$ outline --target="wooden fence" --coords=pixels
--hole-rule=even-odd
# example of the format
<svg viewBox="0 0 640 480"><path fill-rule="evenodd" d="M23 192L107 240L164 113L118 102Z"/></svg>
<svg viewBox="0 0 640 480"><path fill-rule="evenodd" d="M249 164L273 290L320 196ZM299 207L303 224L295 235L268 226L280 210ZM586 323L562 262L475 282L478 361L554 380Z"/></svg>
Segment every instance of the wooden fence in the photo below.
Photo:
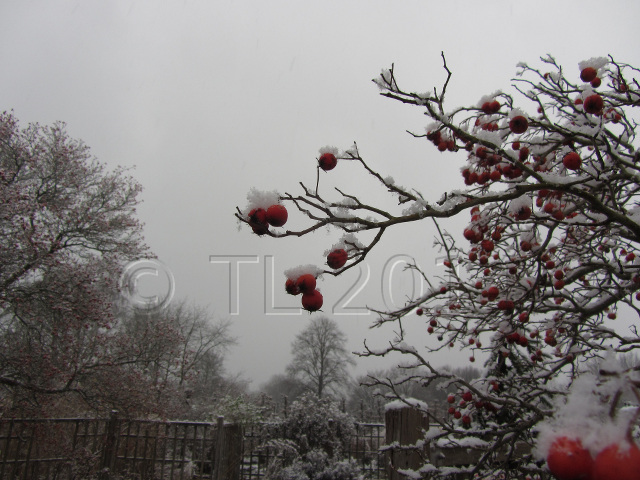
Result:
<svg viewBox="0 0 640 480"><path fill-rule="evenodd" d="M265 446L265 437L257 424L243 428L236 424L227 424L221 416L216 423L139 420L120 419L116 414L107 419L0 419L0 480L17 479L42 480L264 480L267 466L275 453ZM437 468L475 464L483 452L477 449L425 444L421 441L429 425L423 413L410 407L386 411L386 424L355 423L356 431L345 454L347 458L356 462L366 479L406 479L398 470L417 470L428 459ZM522 444L515 453L515 458L528 453L528 446ZM466 479L467 475L459 475L455 478Z"/></svg>
<svg viewBox="0 0 640 480"><path fill-rule="evenodd" d="M224 423L222 416L216 423L139 420L120 419L115 413L108 419L0 419L0 480L16 479L43 480L121 480L252 480L264 478L266 467L273 453L262 446L264 438L260 436L258 425L242 429L239 425ZM385 479L384 456L379 450L384 442L384 424L356 424L356 434L351 440L347 457L357 462L367 479Z"/></svg>
<svg viewBox="0 0 640 480"><path fill-rule="evenodd" d="M194 422L168 422L145 420L124 420L114 415L108 419L0 419L0 479L52 479L61 480L90 479L189 480L193 479L228 480L239 479L242 440L240 425L226 424L220 418L217 424Z"/></svg>

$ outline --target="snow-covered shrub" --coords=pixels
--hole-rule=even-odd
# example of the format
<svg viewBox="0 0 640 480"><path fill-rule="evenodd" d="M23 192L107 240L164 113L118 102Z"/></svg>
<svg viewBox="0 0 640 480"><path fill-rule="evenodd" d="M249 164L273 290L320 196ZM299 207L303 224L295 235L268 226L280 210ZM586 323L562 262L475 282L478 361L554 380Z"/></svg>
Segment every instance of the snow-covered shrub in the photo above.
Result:
<svg viewBox="0 0 640 480"><path fill-rule="evenodd" d="M272 480L357 480L363 478L357 466L353 461L345 460L338 460L329 456L325 451L315 449L310 451L305 455L299 458L286 468L284 468L272 476Z"/></svg>
<svg viewBox="0 0 640 480"><path fill-rule="evenodd" d="M279 436L294 441L299 446L299 453L303 455L312 450L322 450L330 456L339 456L348 446L350 437L355 433L354 426L354 419L348 414L341 411L334 401L325 398L319 399L311 394L306 394L292 404L286 417L275 426Z"/></svg>

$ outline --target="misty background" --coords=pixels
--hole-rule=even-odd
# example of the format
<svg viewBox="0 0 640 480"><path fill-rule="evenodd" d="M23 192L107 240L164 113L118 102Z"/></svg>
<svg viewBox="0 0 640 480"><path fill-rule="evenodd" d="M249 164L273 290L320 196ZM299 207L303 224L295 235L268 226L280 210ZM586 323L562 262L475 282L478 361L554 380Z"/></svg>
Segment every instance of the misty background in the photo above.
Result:
<svg viewBox="0 0 640 480"><path fill-rule="evenodd" d="M329 229L301 238L274 239L257 237L234 218L235 206L243 208L250 188L300 194L298 182L315 183L317 150L327 144L344 150L356 142L364 159L383 176L392 175L396 183L419 190L428 200L438 199L445 189L461 188L464 154L441 154L426 141L412 138L405 130L422 133L426 123L421 111L381 97L371 79L393 64L402 89L424 91L440 88L445 78L441 56L443 50L453 75L448 88L448 108L476 103L481 96L508 87L520 61L539 65L539 57L550 53L567 69L576 69L580 60L611 54L617 61L640 65L638 22L640 4L634 1L452 1L326 1L322 2L189 0L0 0L1 110L12 110L21 123L65 121L70 136L83 140L102 163L134 168L130 173L145 187L139 212L150 248L174 275L176 299L185 298L210 309L216 318L231 318L238 343L227 355L227 371L246 377L254 388L286 368L294 336L308 325L310 315L299 310L299 299L285 295L283 270L299 264L324 264L324 253L340 236ZM324 313L337 321L348 337L350 350L361 350L365 339L373 346L384 343L393 332L368 329L375 317L365 309L401 305L415 280L401 271L404 260L412 258L433 275L445 273L432 246L434 225L426 221L390 231L362 268L318 281L325 299ZM356 166L342 161L330 178L369 200L380 197ZM358 362L357 373L394 364L366 359ZM433 362L457 364L467 357L450 351ZM289 228L300 229L304 220L290 210ZM424 323L416 318L415 332L429 342ZM453 231L464 224L464 218L450 223ZM147 290L159 288L147 276ZM233 268L241 258L237 278Z"/></svg>

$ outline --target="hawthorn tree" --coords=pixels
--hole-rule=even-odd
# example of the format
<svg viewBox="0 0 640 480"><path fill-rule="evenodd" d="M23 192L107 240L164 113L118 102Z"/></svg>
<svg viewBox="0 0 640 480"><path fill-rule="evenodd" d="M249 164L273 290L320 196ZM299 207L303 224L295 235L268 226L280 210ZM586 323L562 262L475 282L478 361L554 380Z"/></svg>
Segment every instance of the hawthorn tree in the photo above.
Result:
<svg viewBox="0 0 640 480"><path fill-rule="evenodd" d="M89 377L94 377L121 362L122 342L114 347L112 328L116 325L111 306L121 269L125 262L150 255L142 237L142 226L134 215L141 186L121 168L110 172L91 156L87 146L69 137L62 122L46 127L34 123L22 129L12 113L0 113L0 352L0 384L3 405L7 410L43 414L64 395L71 394L84 398Z"/></svg>
<svg viewBox="0 0 640 480"><path fill-rule="evenodd" d="M459 184L432 201L417 188L400 186L364 161L356 145L340 152L337 148L321 148L315 189L301 183L301 194L250 195L248 208L236 212L238 219L249 224L257 234L277 238L305 235L330 225L342 232L325 267L306 268L314 276L338 275L362 262L390 228L412 222L435 221L438 233L436 243L446 256L447 276L431 279L415 265L410 266L429 282L429 288L395 311L381 311L374 325L395 324L397 334L384 349L364 348L363 357L399 353L425 372L412 379L425 385L446 380L450 417L427 432L427 440L475 446L479 451L478 462L465 468L437 469L427 460L418 475L441 477L462 472L480 478L540 478L551 472L561 480L589 478L593 480L638 478L640 458L636 435L640 413L640 378L638 368L622 367L615 357L640 349L640 338L637 328L640 300L640 153L637 149L635 112L640 104L639 69L610 57L591 58L566 71L549 55L537 66L520 63L509 91L499 91L480 98L477 104L449 110L444 102L452 73L442 56L446 79L441 88L423 94L400 88L393 66L374 79L383 96L419 108L432 120L423 133L412 134L433 144L434 154L466 158ZM318 191L323 175L347 160L361 166L363 175L372 176L389 195L363 199L340 187L331 197ZM463 350L469 359L486 358L484 377L469 381L431 365L428 353L444 349ZM295 229L281 229L256 215L270 203L297 208L309 222ZM425 321L428 340L406 338L402 322ZM445 232L437 220L466 215L469 224L460 232ZM393 381L373 377L369 382L393 388ZM629 409L620 401L625 393L636 399ZM595 361L601 364L596 374L587 367Z"/></svg>

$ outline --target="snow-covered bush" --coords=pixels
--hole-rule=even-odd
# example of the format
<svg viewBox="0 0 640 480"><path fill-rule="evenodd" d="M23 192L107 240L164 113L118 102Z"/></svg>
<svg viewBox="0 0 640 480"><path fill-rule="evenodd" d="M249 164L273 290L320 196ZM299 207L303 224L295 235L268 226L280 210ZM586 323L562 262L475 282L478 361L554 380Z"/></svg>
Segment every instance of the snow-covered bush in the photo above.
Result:
<svg viewBox="0 0 640 480"><path fill-rule="evenodd" d="M354 424L354 419L346 413L342 412L336 403L328 398L319 399L312 394L305 394L293 403L287 413L286 417L274 424L272 432L280 438L293 441L298 447L299 453L303 455L312 450L320 450L332 457L339 457L348 448L350 437L355 433Z"/></svg>
<svg viewBox="0 0 640 480"><path fill-rule="evenodd" d="M338 268L326 268L318 276L338 275L362 262L389 229L414 222L437 221L436 245L445 257L446 276L435 278L411 265L429 284L427 291L414 293L403 307L380 313L375 326L393 324L395 335L384 348L365 348L363 356L403 355L410 366L423 368L424 374L407 379L425 385L448 382L448 419L431 418L439 427L429 429L428 440L482 444L480 460L466 471L475 478L536 478L552 472L558 479L635 480L640 470L640 452L633 434L640 412L640 376L637 368L614 368L616 355L639 350L640 338L637 328L640 311L640 153L637 149L637 109L640 105L639 69L607 57L591 58L566 71L549 55L538 68L521 62L510 91L498 91L480 98L478 103L449 110L444 102L452 73L444 62L447 78L442 88L419 93L400 89L393 67L374 79L383 96L420 108L432 121L418 136L433 144L434 157L463 160L459 185L432 199L427 182L433 165L425 161L424 171L411 172L417 184L404 188L366 163L356 146L335 154L338 162L319 162L315 189L302 185L302 194L283 193L278 201L301 211L309 223L283 231L268 228L260 233L272 237L302 236L333 225L341 235L357 235L359 240L346 242L347 262ZM361 167L363 176L372 176L388 195L359 198L348 191L355 182L351 168L348 185L321 196L319 186L325 175L335 175L345 161ZM431 365L429 353L450 349L470 360L486 359L484 377L470 381ZM606 443L581 434L584 428L573 408L576 397L590 414L588 427L606 432ZM467 216L467 226L454 233L444 231L437 219ZM435 470L427 458L422 471L432 471L433 478L456 474L456 468ZM425 335L418 338L407 335L405 325L425 322ZM608 357L597 376L588 372L589 364ZM620 400L626 394L636 401L623 409ZM553 425L562 424L562 432L554 432ZM238 209L237 219L249 223ZM379 384L393 388L385 378Z"/></svg>
<svg viewBox="0 0 640 480"><path fill-rule="evenodd" d="M358 480L363 478L356 463L348 460L338 460L329 456L327 453L321 450L311 450L305 455L296 459L293 463L274 474L271 478L274 480Z"/></svg>

